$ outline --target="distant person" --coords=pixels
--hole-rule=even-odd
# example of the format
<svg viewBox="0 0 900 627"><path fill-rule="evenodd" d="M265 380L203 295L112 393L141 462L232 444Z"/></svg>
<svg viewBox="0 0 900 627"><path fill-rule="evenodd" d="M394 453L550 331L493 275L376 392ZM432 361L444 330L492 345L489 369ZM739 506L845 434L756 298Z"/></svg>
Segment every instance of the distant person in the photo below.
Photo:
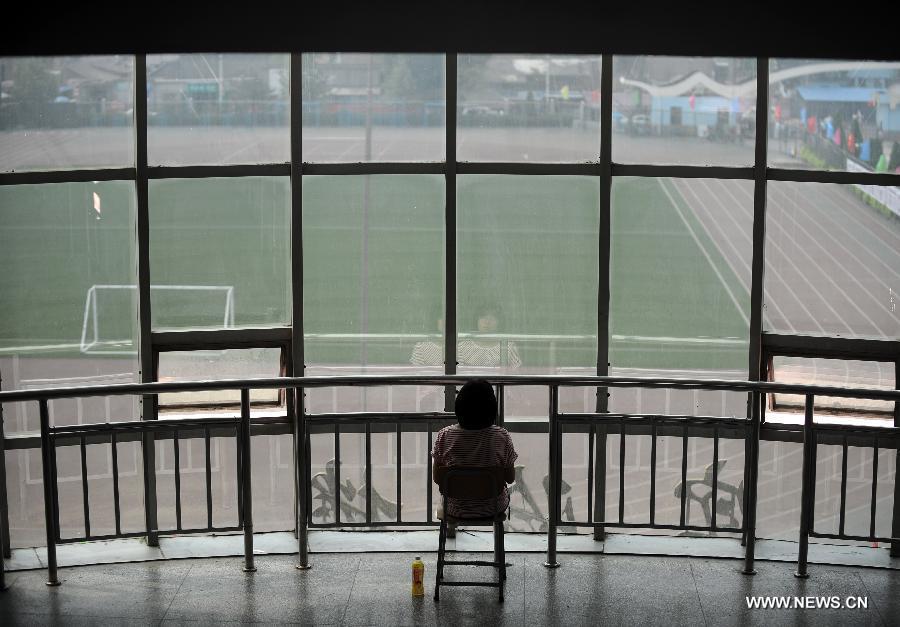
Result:
<svg viewBox="0 0 900 627"><path fill-rule="evenodd" d="M438 366L443 365L443 348L442 339L428 339L423 341L417 342L414 346L410 359L410 363L414 365L425 366ZM439 335L443 336L444 324L443 317L437 320L437 330Z"/></svg>
<svg viewBox="0 0 900 627"><path fill-rule="evenodd" d="M432 451L433 462L433 481L440 486L448 468L459 467L503 467L503 477L506 484L513 483L515 479L514 463L518 456L509 433L504 428L494 425L497 414L497 400L492 386L485 379L475 378L464 384L456 396L455 411L458 423L444 428L437 433ZM497 499L448 499L446 513L451 516L475 518L492 516L509 508L509 494L505 484Z"/></svg>
<svg viewBox="0 0 900 627"><path fill-rule="evenodd" d="M459 341L457 349L459 364L463 365L481 367L503 367L513 369L519 368L522 363L515 342L492 337L469 337ZM485 308L476 321L476 327L478 335L491 335L496 334L499 324L498 318L493 309Z"/></svg>
<svg viewBox="0 0 900 627"><path fill-rule="evenodd" d="M522 362L515 342L502 340L498 338L467 338L460 339L457 345L457 363L462 366L519 368ZM441 342L430 339L415 343L410 358L410 364L422 366L438 366L443 364L443 346ZM485 309L475 322L478 334L495 334L499 324L497 316L492 309ZM437 324L439 333L443 334L443 319L439 319Z"/></svg>

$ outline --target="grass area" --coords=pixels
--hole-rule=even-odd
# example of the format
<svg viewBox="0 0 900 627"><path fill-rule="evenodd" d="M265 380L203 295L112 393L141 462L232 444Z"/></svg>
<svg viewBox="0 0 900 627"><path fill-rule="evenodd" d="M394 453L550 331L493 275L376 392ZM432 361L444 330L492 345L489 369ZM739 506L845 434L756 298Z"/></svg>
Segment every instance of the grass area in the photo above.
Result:
<svg viewBox="0 0 900 627"><path fill-rule="evenodd" d="M308 340L307 363L359 364L362 354L370 364L408 364L414 343L443 329L444 267L444 177L441 176L309 176L303 180L305 330L312 334L409 334L410 339L361 342L357 340ZM584 177L460 176L457 206L457 314L460 333L478 332L478 319L491 312L497 320L497 333L576 336L569 339L516 339L523 367L593 366L597 360L595 335L597 315L599 187L595 179ZM664 368L746 368L747 326L737 307L749 312L749 298L674 187L653 179L620 179L614 187L611 293L611 359L616 366ZM134 284L134 200L130 183L71 183L0 188L0 288L9 306L0 310L0 347L74 345L62 352L77 356L87 293L92 284ZM151 284L156 285L233 285L236 326L290 324L290 232L289 185L285 178L152 181L151 190ZM170 328L221 326L225 298L211 293L154 291L152 301L155 324ZM134 338L136 314L134 297L105 293L97 303L100 339ZM92 205L94 192L102 198L100 218Z"/></svg>
<svg viewBox="0 0 900 627"><path fill-rule="evenodd" d="M683 198L669 181L648 179L619 179L614 184L611 247L610 361L614 365L645 368L726 369L746 369L749 327L741 312L750 315L749 295L737 279Z"/></svg>

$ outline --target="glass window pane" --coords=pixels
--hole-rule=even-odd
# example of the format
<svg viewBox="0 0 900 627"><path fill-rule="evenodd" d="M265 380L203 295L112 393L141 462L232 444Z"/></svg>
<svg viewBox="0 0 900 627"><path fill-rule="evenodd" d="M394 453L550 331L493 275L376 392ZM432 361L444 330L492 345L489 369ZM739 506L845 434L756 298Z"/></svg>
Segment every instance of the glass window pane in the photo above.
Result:
<svg viewBox="0 0 900 627"><path fill-rule="evenodd" d="M148 164L153 165L179 165L261 163L285 162L290 160L289 106L289 56L284 54L168 54L147 56L148 140Z"/></svg>
<svg viewBox="0 0 900 627"><path fill-rule="evenodd" d="M443 372L444 220L444 177L427 175L377 175L373 176L305 176L303 190L304 247L304 313L307 375L320 374ZM383 411L389 401L392 408L433 410L444 404L440 390L407 387L394 389L390 401L382 398L386 390L310 390L311 403L319 403L323 410L335 411L334 407L380 407Z"/></svg>
<svg viewBox="0 0 900 627"><path fill-rule="evenodd" d="M702 165L751 165L754 160L756 81L756 59L750 58L635 56L617 56L614 60L614 73L612 158L617 162L633 162Z"/></svg>
<svg viewBox="0 0 900 627"><path fill-rule="evenodd" d="M0 293L4 306L0 308L0 369L4 390L129 382L137 380L136 325L135 195L131 182L62 183L58 184L0 186ZM62 400L54 403L56 424L75 424L83 417L85 423L133 418L135 406L131 398L121 397L106 403L104 399ZM39 429L35 403L5 405L5 430L7 434Z"/></svg>
<svg viewBox="0 0 900 627"><path fill-rule="evenodd" d="M130 166L134 165L133 128L134 69L133 56L109 56L61 57L32 57L0 58L0 83L3 101L0 110L0 172Z"/></svg>
<svg viewBox="0 0 900 627"><path fill-rule="evenodd" d="M308 53L303 56L303 160L309 162L439 161L444 159L445 80L444 56L435 54Z"/></svg>
<svg viewBox="0 0 900 627"><path fill-rule="evenodd" d="M770 181L768 185L766 244L766 283L764 329L777 332L891 339L900 339L900 221L891 216L890 207L874 195L895 193L898 188L875 188L864 186Z"/></svg>
<svg viewBox="0 0 900 627"><path fill-rule="evenodd" d="M773 166L846 171L894 171L900 168L900 150L893 149L900 127L900 111L895 108L900 95L900 63L892 62L772 59L770 63L770 81L768 163Z"/></svg>
<svg viewBox="0 0 900 627"><path fill-rule="evenodd" d="M774 356L769 365L771 380L782 383L849 388L869 388L889 390L895 389L895 368L893 363L871 361L778 356ZM886 401L815 396L815 417L816 422L830 422L857 423L861 420L865 422L881 419L883 426L893 426L894 403ZM766 421L802 424L804 419L805 398L799 395L769 394Z"/></svg>
<svg viewBox="0 0 900 627"><path fill-rule="evenodd" d="M470 374L596 374L599 199L599 183L595 178L570 176L513 176L471 175L458 178L458 292L457 311L459 372ZM522 413L546 416L546 390L535 388L507 388L507 410L519 406Z"/></svg>
<svg viewBox="0 0 900 627"><path fill-rule="evenodd" d="M653 376L699 378L742 378L746 375L749 342L750 278L753 184L749 181L693 179L616 178L613 187L610 281L610 359L613 374L625 376ZM618 411L646 411L650 405L682 413L699 402L707 402L708 408L697 412L712 415L743 415L746 410L746 394L735 403L718 395L691 400L690 405L680 410L672 404L673 396L666 391L642 390L643 396L614 389L611 400Z"/></svg>
<svg viewBox="0 0 900 627"><path fill-rule="evenodd" d="M458 98L457 109L458 137L457 152L459 160L482 161L536 161L540 162L593 161L598 160L600 151L599 122L600 57L561 55L459 55L458 60Z"/></svg>
<svg viewBox="0 0 900 627"><path fill-rule="evenodd" d="M209 328L284 325L290 324L290 192L288 179L279 177L250 177L246 178L154 180L150 182L150 265L152 325L154 329Z"/></svg>
<svg viewBox="0 0 900 627"><path fill-rule="evenodd" d="M168 351L159 353L158 372L157 380L161 382L257 378L274 378L282 375L280 348L238 349L182 351ZM241 393L237 390L193 392L162 394L158 397L161 409L170 408L174 410L216 406L239 407ZM279 389L250 390L250 401L253 406L279 404L281 400Z"/></svg>

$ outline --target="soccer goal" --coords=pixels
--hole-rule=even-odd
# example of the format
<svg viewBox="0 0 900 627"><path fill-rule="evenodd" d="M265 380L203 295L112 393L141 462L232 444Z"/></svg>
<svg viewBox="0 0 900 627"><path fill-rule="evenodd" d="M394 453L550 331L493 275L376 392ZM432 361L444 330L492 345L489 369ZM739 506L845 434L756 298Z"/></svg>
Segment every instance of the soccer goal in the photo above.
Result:
<svg viewBox="0 0 900 627"><path fill-rule="evenodd" d="M136 309L137 285L98 285L87 288L80 345L80 351L85 354L108 355L138 354L133 340L134 330L133 313ZM187 322L192 326L208 328L234 328L234 287L210 285L150 285L154 326L179 328Z"/></svg>

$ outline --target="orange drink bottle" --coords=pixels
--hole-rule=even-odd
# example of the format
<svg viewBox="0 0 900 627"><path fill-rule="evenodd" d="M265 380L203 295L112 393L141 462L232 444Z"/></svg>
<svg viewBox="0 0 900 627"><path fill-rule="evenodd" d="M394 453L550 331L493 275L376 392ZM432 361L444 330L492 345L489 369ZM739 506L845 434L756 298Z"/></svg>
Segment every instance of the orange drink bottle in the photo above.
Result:
<svg viewBox="0 0 900 627"><path fill-rule="evenodd" d="M420 556L416 556L412 564L412 596L416 597L419 596L424 596L424 564L421 560Z"/></svg>

